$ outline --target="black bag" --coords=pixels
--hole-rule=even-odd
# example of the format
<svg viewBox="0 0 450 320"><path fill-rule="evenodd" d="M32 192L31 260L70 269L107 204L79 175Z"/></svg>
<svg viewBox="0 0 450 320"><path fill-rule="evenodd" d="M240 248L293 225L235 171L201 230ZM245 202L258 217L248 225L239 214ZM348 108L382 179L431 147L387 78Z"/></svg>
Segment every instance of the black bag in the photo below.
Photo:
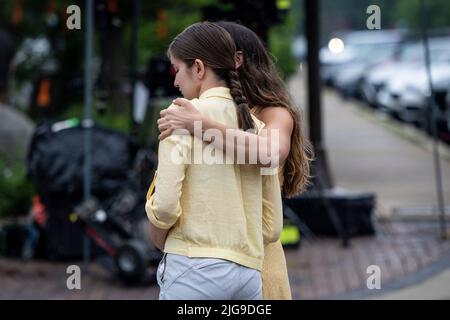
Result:
<svg viewBox="0 0 450 320"><path fill-rule="evenodd" d="M64 127L63 123L48 122L36 128L28 153L28 173L35 185L47 212L48 217L45 228L47 243L47 252L50 259L79 259L82 255L82 240L84 229L79 221L71 222L69 218L75 207L83 201L84 128L78 125L73 127ZM117 196L127 183L137 150L137 145L132 141L125 134L97 126L92 126L92 194L106 207L110 200ZM93 255L100 251L93 247Z"/></svg>
<svg viewBox="0 0 450 320"><path fill-rule="evenodd" d="M329 190L325 190L322 194L316 191L308 191L298 197L284 200L304 223L310 228L312 232L318 235L323 235L334 236L338 235L337 228L330 217L330 206L335 212L342 226L343 230L347 236L370 235L375 234L373 219L373 212L375 205L375 195L371 193L361 193L339 192Z"/></svg>

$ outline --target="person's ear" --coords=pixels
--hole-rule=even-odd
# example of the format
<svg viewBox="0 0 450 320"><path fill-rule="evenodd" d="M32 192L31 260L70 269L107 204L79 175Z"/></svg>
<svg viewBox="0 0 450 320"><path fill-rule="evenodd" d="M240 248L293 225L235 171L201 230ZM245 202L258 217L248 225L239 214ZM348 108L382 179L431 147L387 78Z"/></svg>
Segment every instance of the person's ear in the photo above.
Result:
<svg viewBox="0 0 450 320"><path fill-rule="evenodd" d="M202 80L204 78L205 74L205 66L203 62L199 59L195 59L193 66L193 69L194 75L198 80Z"/></svg>
<svg viewBox="0 0 450 320"><path fill-rule="evenodd" d="M236 51L235 56L235 61L236 69L237 69L242 66L244 57L243 56L243 52L241 51Z"/></svg>

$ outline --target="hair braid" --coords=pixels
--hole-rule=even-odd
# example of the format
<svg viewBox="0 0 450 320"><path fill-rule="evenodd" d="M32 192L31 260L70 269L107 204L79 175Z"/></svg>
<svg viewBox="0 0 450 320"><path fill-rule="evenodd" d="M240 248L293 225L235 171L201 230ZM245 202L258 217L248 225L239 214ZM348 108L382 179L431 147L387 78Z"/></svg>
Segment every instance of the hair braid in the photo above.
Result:
<svg viewBox="0 0 450 320"><path fill-rule="evenodd" d="M238 119L239 128L244 129L242 130L254 129L255 125L251 115L250 109L246 98L243 92L241 84L236 70L229 70L227 74L227 79L230 90L231 95L235 103L236 103Z"/></svg>

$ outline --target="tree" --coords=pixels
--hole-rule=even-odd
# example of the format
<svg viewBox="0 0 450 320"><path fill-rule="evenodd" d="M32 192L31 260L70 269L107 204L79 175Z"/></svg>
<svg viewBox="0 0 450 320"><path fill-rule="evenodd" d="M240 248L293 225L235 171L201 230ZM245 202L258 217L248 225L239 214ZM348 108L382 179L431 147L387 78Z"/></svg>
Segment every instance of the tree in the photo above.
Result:
<svg viewBox="0 0 450 320"><path fill-rule="evenodd" d="M397 0L396 5L393 11L395 13L395 17L390 17L404 21L405 24L415 30L421 29L421 9L422 11L420 0ZM450 27L450 2L446 0L424 0L427 8L428 16L428 24L429 28L435 28Z"/></svg>

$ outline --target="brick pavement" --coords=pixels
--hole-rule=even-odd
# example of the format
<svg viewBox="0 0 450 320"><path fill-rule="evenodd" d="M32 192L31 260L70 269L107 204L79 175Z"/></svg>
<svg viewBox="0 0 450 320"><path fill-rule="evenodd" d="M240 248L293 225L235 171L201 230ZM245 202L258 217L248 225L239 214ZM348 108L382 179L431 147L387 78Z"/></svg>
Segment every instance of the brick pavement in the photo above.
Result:
<svg viewBox="0 0 450 320"><path fill-rule="evenodd" d="M352 238L350 248L343 248L339 240L335 238L320 238L314 242L304 241L298 250L286 250L289 273L294 299L326 299L341 296L354 290L358 290L363 296L371 293L366 286L367 277L370 275L366 274L368 265L376 265L380 266L382 283L389 283L413 274L450 255L450 241L443 242L439 237L439 226L437 222L415 221L397 221L393 222L376 222L377 232L375 236Z"/></svg>
<svg viewBox="0 0 450 320"><path fill-rule="evenodd" d="M341 296L358 289L363 295L367 277L366 270L369 265L376 264L380 266L383 285L425 269L433 263L450 255L450 241L444 242L439 239L439 227L437 222L413 221L376 222L377 235L352 238L350 248L343 248L338 238L319 238L314 242L309 242L303 239L300 247L295 249L286 249L286 254L292 291L294 299L327 299ZM126 287L96 264L92 264L90 275L82 275L82 288L79 292L66 289L66 267L77 262L52 263L44 261L34 261L26 262L0 258L0 299L157 299L159 289L156 284L142 287Z"/></svg>

